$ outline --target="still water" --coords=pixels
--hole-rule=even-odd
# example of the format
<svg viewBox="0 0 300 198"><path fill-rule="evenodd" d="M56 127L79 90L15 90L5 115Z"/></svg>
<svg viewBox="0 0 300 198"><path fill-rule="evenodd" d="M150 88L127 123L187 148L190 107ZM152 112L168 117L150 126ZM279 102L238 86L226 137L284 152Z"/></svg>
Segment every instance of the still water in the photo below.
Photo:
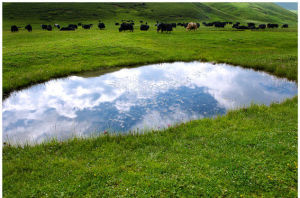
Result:
<svg viewBox="0 0 300 198"><path fill-rule="evenodd" d="M280 102L297 94L297 84L268 74L225 64L216 64L196 62L177 62L151 65L128 69L124 69L95 77L79 76L71 76L63 79L53 80L13 93L10 97L3 101L3 141L8 141L12 143L39 143L50 138L64 139L76 136L88 136L106 131L123 133L134 130L161 129L180 122L225 114L228 110L250 105L251 103L264 104L268 105L273 102Z"/></svg>

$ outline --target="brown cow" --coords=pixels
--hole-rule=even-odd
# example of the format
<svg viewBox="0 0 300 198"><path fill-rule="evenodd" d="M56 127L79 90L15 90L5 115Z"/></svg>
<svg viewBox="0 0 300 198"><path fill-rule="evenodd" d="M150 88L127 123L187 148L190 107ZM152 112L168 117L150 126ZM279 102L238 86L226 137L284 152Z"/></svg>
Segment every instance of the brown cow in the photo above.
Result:
<svg viewBox="0 0 300 198"><path fill-rule="evenodd" d="M186 30L196 30L198 27L196 23L192 22L188 23L188 24L186 28Z"/></svg>

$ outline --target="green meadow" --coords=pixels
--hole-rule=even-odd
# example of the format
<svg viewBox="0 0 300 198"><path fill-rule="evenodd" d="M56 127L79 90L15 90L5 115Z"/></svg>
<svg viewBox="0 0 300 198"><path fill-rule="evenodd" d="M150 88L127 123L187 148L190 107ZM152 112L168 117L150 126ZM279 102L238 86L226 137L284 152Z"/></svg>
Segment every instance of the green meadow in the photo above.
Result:
<svg viewBox="0 0 300 198"><path fill-rule="evenodd" d="M111 135L102 135L85 139L76 138L62 142L54 140L37 145L18 146L6 144L3 148L3 197L174 197L297 197L297 130L298 103L297 96L282 103L269 106L257 105L230 112L224 116L211 119L203 119L177 125L161 131L150 131L145 134ZM297 15L271 4L265 3L237 3L171 4L99 4L25 4L3 3L3 98L7 97L13 91L56 78L84 72L108 72L117 68L138 66L152 63L197 60L207 62L226 63L267 72L277 76L298 82ZM229 27L220 29L201 26L197 31L187 31L182 27L178 27L171 33L157 33L154 24L159 19L173 22L226 20L239 21L243 24L252 21L259 23L273 22L281 24L288 23L290 27L286 29L275 29L238 31ZM79 29L75 31L63 32L56 29L52 31L41 30L40 24L52 24L57 23L63 26L78 22L95 24L91 30ZM118 32L118 27L113 24L123 19L134 19L136 23L134 32ZM23 29L16 33L10 33L10 25L23 26L32 23L33 31L29 33ZM147 21L151 30L144 32L139 30L139 20ZM105 31L97 28L98 18L106 24ZM162 11L167 5L169 9L169 15ZM22 12L23 8L29 12Z"/></svg>

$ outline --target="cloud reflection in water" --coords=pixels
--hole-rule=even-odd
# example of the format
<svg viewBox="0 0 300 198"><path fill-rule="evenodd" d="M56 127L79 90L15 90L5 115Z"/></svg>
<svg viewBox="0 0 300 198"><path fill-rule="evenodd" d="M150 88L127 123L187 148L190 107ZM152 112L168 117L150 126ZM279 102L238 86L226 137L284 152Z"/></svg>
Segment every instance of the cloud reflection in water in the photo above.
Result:
<svg viewBox="0 0 300 198"><path fill-rule="evenodd" d="M234 67L224 64L213 65L209 63L192 62L188 63L178 62L174 63L157 64L129 69L124 69L96 77L85 78L77 76L72 76L64 79L52 80L44 84L40 84L13 94L3 102L3 141L18 142L30 141L39 143L48 138L55 137L59 139L64 139L73 136L83 136L108 129L115 131L124 132L137 129L162 128L175 123L205 117L210 117L224 114L227 110L251 104L251 102L268 105L272 102L278 102L297 94L297 85L284 79L279 79L268 74L238 67Z"/></svg>

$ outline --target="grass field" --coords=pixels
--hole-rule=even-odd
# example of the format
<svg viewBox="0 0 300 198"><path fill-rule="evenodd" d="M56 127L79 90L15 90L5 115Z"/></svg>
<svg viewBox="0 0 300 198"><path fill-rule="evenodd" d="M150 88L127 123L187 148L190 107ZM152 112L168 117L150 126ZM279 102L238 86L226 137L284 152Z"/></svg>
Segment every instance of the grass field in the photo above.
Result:
<svg viewBox="0 0 300 198"><path fill-rule="evenodd" d="M163 131L152 131L146 135L139 134L123 136L112 136L108 135L87 139L75 139L62 142L55 141L33 146L18 147L9 145L3 147L3 197L94 197L98 196L129 197L148 197L153 196L170 197L193 197L197 196L216 197L297 197L297 117L298 101L296 97L281 104L274 104L269 107L254 105L248 108L230 112L225 116L214 119L205 119L182 124ZM261 70L297 81L297 22L292 23L289 29L281 29L253 31L234 31L230 28L220 29L202 27L194 32L187 32L180 26L170 34L158 34L154 28L154 20L151 14L155 13L161 17L168 19L154 4L146 8L155 12L145 12L150 19L145 18L150 24L150 31L144 32L137 30L132 33L119 33L114 25L115 19L106 19L106 30L100 31L95 27L91 30L78 30L74 32L42 31L39 26L40 22L49 23L55 22L65 25L70 23L59 18L58 10L71 11L70 16L80 6L69 8L65 6L45 6L51 14L34 17L28 12L15 15L21 8L13 10L10 2L4 6L3 41L3 92L5 97L14 90L51 79L85 71L105 71L116 67L140 65L161 62L197 60L215 62L223 62ZM266 9L271 21L280 23L286 20L290 23L295 16L284 13L282 18L275 14L278 8L268 4L239 4L233 6L245 11L251 5L255 10ZM187 4L190 6L216 10L213 17L228 17L228 13L233 12L231 6L218 4ZM21 31L17 33L10 33L9 26L15 24L20 26L34 20L32 33ZM130 3L128 14L125 8L119 7L119 17L132 16L135 20L144 19ZM91 11L87 18L79 18L80 22L98 24ZM252 20L261 21L258 14L256 19L254 15L249 15ZM178 8L174 5L171 10L174 16ZM185 15L187 21L190 8L186 9ZM86 6L84 12L96 8ZM222 9L226 15L218 14ZM109 18L108 12L102 15Z"/></svg>
<svg viewBox="0 0 300 198"><path fill-rule="evenodd" d="M3 92L5 96L12 91L33 84L46 81L52 78L65 76L73 73L119 66L141 65L150 63L161 62L198 60L207 61L224 62L267 71L293 80L297 80L297 39L297 29L291 28L286 30L280 29L271 31L267 30L263 31L232 31L231 27L224 30L217 30L213 28L202 28L195 32L186 32L184 28L178 26L175 31L170 34L161 34L156 32L152 22L150 31L144 32L137 30L132 33L118 33L117 28L112 23L108 23L106 30L99 31L95 26L92 30L86 30L80 29L74 32L61 32L57 30L50 32L41 30L34 26L32 34L25 31L17 33L12 33L8 31L3 31Z"/></svg>

